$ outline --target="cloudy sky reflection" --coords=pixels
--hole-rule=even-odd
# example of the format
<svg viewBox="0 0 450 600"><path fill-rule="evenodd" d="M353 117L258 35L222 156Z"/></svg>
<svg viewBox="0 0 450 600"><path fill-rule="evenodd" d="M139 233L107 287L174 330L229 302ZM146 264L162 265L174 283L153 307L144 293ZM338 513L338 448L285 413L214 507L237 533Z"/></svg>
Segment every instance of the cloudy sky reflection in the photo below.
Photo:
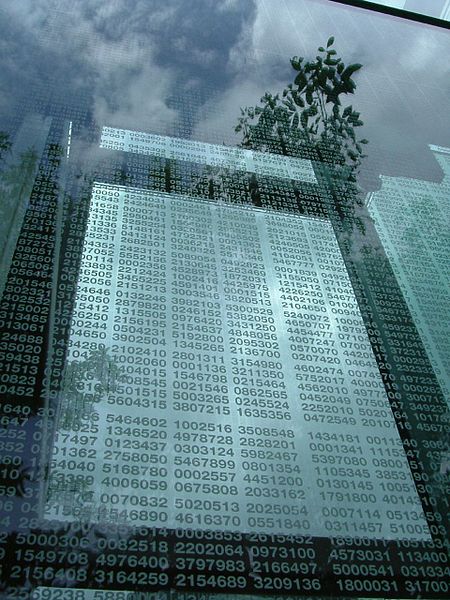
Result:
<svg viewBox="0 0 450 600"><path fill-rule="evenodd" d="M363 135L370 140L369 153L360 183L367 189L377 188L379 173L438 180L443 177L426 144L450 145L449 109L450 83L447 58L450 54L450 36L448 31L322 0L282 0L276 3L264 0L136 0L22 0L2 5L1 14L1 71L0 128L8 131L27 112L50 114L63 111L79 130L105 125L234 145L240 141L233 131L241 106L256 104L265 91L278 92L293 79L289 59L293 54L315 58L316 48L334 34L337 49L346 62L360 62L365 66L357 75L357 93L348 100L360 112L365 123Z"/></svg>

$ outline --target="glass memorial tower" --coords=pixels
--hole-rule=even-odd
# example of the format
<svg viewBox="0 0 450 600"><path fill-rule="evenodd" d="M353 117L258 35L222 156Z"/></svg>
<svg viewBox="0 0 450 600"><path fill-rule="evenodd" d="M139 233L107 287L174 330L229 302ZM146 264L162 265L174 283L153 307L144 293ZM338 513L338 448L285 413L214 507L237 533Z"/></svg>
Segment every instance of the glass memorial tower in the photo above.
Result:
<svg viewBox="0 0 450 600"><path fill-rule="evenodd" d="M1 338L0 363L0 598L97 600L325 597L350 598L446 598L449 592L449 456L448 239L449 167L448 89L443 58L450 49L443 2L437 20L366 9L364 3L326 0L285 0L276 7L265 0L149 4L134 0L91 3L41 0L2 9L7 57L3 63L4 99L0 105L0 316ZM417 10L403 1L393 8Z"/></svg>
<svg viewBox="0 0 450 600"><path fill-rule="evenodd" d="M388 501L386 475L374 470L380 463L380 438L395 455L401 446L389 402L330 220L212 202L205 199L95 182L93 187L70 334L68 360L71 378L63 388L52 479L57 492L51 493L47 515L72 520L82 514L96 521L119 520L141 526L153 525L174 528L185 524L205 529L302 535L305 531L318 537L342 532L396 538L399 532ZM319 185L310 161L116 129L103 132L102 146L191 160L298 180L298 184ZM394 477L403 479L409 507L417 514L413 538L429 539L429 533L405 456L397 465ZM80 451L78 429L83 422L98 430L89 473L66 458ZM76 472L83 485L83 493L74 493L72 478ZM142 432L150 427L154 432L151 440ZM351 524L340 516L353 514Z"/></svg>

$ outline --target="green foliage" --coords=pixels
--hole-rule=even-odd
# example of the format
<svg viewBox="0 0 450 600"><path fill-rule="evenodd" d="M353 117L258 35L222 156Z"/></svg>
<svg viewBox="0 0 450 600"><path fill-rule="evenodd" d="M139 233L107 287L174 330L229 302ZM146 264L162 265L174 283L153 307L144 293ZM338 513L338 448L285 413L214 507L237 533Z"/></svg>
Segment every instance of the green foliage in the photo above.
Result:
<svg viewBox="0 0 450 600"><path fill-rule="evenodd" d="M312 159L327 164L336 194L338 209L342 215L354 210L354 204L362 204L355 180L364 156L363 146L369 142L365 139L357 139L356 129L364 124L353 105L343 106L344 96L355 93L356 84L352 77L361 69L362 65L358 63L346 65L333 46L335 37L329 37L325 48L320 46L315 60L308 61L303 57L294 56L290 61L295 73L293 80L281 93L274 95L267 93L261 98L259 106L242 108L235 131L243 133L241 147Z"/></svg>
<svg viewBox="0 0 450 600"><path fill-rule="evenodd" d="M357 140L355 129L363 125L359 112L355 111L351 105L342 108L343 96L354 93L356 85L352 77L363 66L357 63L346 66L333 47L335 37L329 37L326 48L320 46L315 60L307 61L302 57L294 56L291 60L291 65L296 72L293 84L289 84L281 94L274 95L267 93L260 99L260 106L243 108L235 131L244 133L241 146L266 151L274 151L284 155L317 157L321 160L330 158L336 164L344 164L354 171L358 168L364 155L360 144L366 144L368 140Z"/></svg>

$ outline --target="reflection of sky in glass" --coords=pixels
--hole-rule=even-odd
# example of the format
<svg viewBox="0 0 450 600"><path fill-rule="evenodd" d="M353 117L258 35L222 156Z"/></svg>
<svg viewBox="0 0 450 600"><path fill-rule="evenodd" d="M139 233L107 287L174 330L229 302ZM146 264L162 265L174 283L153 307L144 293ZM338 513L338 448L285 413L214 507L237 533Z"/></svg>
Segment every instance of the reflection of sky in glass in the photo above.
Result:
<svg viewBox="0 0 450 600"><path fill-rule="evenodd" d="M445 57L450 54L450 43L446 30L321 0L284 0L275 6L266 0L187 3L180 0L170 0L163 4L138 0L61 2L25 0L3 6L2 37L4 48L1 69L3 95L0 104L1 127L7 129L21 112L55 112L55 107L61 108L74 123L74 133L86 128L85 139L92 139L88 123L174 135L233 145L239 141L233 130L241 106L254 105L265 91L280 92L293 77L288 59L295 54L315 58L317 47L333 34L336 38L336 47L346 62L360 62L365 66L358 74L356 95L348 99L361 114L365 124L360 133L371 141L362 183L368 189L377 188L377 174L414 176L418 178L440 180L441 174L426 150L426 144L449 145L448 108L449 82Z"/></svg>

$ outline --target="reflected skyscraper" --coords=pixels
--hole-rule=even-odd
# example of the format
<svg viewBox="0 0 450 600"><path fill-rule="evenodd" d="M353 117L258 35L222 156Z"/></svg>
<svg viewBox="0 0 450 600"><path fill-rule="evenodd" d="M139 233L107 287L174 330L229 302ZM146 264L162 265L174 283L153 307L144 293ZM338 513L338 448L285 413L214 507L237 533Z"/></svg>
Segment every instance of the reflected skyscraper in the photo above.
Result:
<svg viewBox="0 0 450 600"><path fill-rule="evenodd" d="M437 183L407 178L380 176L381 188L368 196L368 210L374 221L382 243L396 276L446 399L450 404L450 356L448 342L450 338L450 323L448 319L448 310L450 303L450 283L448 277L450 265L449 223L450 219L450 148L429 145L443 172L442 182Z"/></svg>

